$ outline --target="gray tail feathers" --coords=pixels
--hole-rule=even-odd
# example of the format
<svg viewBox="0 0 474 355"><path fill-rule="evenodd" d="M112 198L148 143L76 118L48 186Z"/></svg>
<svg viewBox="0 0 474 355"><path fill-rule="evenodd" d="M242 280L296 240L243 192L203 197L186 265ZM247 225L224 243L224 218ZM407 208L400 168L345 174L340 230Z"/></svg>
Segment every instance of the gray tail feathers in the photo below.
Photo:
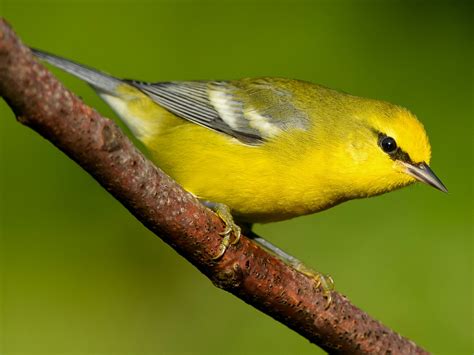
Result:
<svg viewBox="0 0 474 355"><path fill-rule="evenodd" d="M41 50L30 48L32 52L36 57L77 77L87 82L96 90L113 94L115 91L116 86L122 83L122 81L109 75L89 67L85 66L64 58L41 51Z"/></svg>

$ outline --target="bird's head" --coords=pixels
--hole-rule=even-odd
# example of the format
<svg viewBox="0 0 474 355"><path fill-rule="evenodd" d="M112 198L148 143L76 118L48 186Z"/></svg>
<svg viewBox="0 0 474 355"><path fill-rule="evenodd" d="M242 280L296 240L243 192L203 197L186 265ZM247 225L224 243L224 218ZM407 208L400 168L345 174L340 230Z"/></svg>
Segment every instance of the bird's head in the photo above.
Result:
<svg viewBox="0 0 474 355"><path fill-rule="evenodd" d="M431 148L427 135L423 126L412 113L403 108L380 101L371 100L360 106L364 110L356 113L354 124L358 126L348 134L350 138L344 150L351 157L348 166L349 174L352 178L352 182L360 195L377 195L419 181L425 183L442 191L447 192L446 188L430 168Z"/></svg>

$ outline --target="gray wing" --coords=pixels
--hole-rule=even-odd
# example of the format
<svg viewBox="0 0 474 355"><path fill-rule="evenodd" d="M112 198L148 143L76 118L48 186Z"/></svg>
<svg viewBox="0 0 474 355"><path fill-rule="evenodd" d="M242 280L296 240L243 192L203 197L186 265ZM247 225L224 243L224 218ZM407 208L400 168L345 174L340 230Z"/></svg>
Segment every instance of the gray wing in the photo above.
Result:
<svg viewBox="0 0 474 355"><path fill-rule="evenodd" d="M292 93L264 79L256 79L233 82L227 81L166 82L158 83L149 83L127 80L126 82L142 91L158 104L179 117L208 128L224 133L237 139L246 144L258 145L282 132L291 128L307 129L309 121L305 113L292 105Z"/></svg>

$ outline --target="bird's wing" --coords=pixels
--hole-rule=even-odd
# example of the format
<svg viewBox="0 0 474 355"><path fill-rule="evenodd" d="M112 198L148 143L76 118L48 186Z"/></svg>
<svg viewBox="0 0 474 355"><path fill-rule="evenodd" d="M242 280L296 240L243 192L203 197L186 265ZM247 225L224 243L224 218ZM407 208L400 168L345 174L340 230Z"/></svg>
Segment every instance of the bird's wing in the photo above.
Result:
<svg viewBox="0 0 474 355"><path fill-rule="evenodd" d="M128 80L127 83L139 89L160 105L179 117L208 128L224 133L237 139L246 144L258 145L286 130L293 128L305 129L310 125L306 113L296 108L293 103L293 94L273 79L252 79L254 80L230 81L212 81L148 83Z"/></svg>

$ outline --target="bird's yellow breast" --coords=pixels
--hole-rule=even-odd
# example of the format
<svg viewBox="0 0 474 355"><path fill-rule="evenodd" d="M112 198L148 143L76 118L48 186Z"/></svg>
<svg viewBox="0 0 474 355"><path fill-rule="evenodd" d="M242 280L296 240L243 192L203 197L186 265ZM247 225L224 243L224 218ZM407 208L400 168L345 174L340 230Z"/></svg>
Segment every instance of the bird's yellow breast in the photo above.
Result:
<svg viewBox="0 0 474 355"><path fill-rule="evenodd" d="M186 189L202 199L223 203L230 207L234 216L241 220L249 222L267 222L286 219L296 216L314 212L328 207L335 202L324 193L322 176L318 177L315 173L302 168L303 162L301 149L294 145L294 136L287 140L283 137L274 142L270 142L257 147L245 145L224 135L174 117L168 117L167 120L177 120L176 124L162 130L158 135L150 137L143 142L150 151L156 164L182 185ZM318 184L317 179L321 179L321 189L317 192L308 185ZM167 112L163 115L173 116ZM310 178L312 183L307 183Z"/></svg>

